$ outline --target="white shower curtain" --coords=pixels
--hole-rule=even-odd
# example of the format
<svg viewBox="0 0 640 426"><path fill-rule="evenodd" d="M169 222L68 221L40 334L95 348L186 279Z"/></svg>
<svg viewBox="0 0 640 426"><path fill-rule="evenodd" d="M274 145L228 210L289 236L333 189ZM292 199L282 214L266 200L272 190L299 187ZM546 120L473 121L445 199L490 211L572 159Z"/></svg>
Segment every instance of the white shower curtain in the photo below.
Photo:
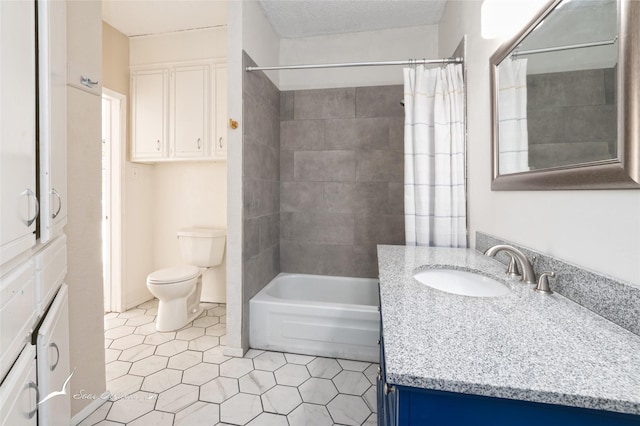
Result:
<svg viewBox="0 0 640 426"><path fill-rule="evenodd" d="M426 69L423 65L404 69L405 135L405 232L407 245L423 245L447 247L467 247L464 146L464 96L462 64L450 64L442 68Z"/></svg>
<svg viewBox="0 0 640 426"><path fill-rule="evenodd" d="M499 154L498 161L500 174L505 174L529 171L528 146L527 115L527 59L519 59L507 58L499 66L499 86L498 103L500 107L498 111L499 145Z"/></svg>

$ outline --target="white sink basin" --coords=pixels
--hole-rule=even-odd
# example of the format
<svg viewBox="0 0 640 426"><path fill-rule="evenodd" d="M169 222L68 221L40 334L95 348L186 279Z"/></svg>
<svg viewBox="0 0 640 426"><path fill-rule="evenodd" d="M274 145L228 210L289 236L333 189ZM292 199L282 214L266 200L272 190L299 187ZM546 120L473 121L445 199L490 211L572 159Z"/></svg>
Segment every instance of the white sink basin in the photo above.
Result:
<svg viewBox="0 0 640 426"><path fill-rule="evenodd" d="M442 291L455 294L476 297L496 297L508 294L511 290L505 285L496 280L471 272L461 270L445 269L429 269L414 274L414 278L423 284Z"/></svg>

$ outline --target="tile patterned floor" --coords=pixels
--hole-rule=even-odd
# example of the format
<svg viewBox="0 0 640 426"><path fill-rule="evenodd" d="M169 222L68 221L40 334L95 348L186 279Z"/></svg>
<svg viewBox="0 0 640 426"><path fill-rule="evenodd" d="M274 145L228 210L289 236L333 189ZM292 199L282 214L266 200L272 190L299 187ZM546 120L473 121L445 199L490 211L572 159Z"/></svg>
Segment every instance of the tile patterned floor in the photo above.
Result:
<svg viewBox="0 0 640 426"><path fill-rule="evenodd" d="M174 332L160 333L155 330L154 320L157 313L157 300L152 300L124 313L105 314L106 379L111 398L97 410L81 422L80 426L99 425L162 426L169 425L199 426L230 425L267 426L376 425L376 390L375 383L378 365L372 363L257 350L250 350L242 359L223 356L226 333L226 309L224 305L204 303L204 313L183 329Z"/></svg>

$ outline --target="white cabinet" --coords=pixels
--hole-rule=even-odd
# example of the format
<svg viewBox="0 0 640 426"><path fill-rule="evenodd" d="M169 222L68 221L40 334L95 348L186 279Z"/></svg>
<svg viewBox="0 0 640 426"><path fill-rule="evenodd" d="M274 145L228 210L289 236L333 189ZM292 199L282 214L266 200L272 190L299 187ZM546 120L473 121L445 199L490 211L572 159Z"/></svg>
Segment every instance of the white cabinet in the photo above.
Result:
<svg viewBox="0 0 640 426"><path fill-rule="evenodd" d="M172 91L171 99L173 100L171 121L172 139L171 156L179 158L195 158L208 156L210 151L209 122L209 65L195 65L191 66L176 67L171 71Z"/></svg>
<svg viewBox="0 0 640 426"><path fill-rule="evenodd" d="M2 1L0 5L0 50L2 57L0 68L0 114L1 118L0 143L0 173L2 200L0 204L0 265L5 263L31 247L35 244L36 219L38 214L38 202L36 196L36 151L35 134L36 128L35 55L35 11L34 2Z"/></svg>
<svg viewBox="0 0 640 426"><path fill-rule="evenodd" d="M63 284L49 310L46 317L38 331L37 342L37 383L41 398L39 406L39 426L55 425L66 426L70 424L70 392L68 379L70 379L69 335L68 302L68 291L67 286ZM62 392L66 393L62 395L57 395L45 401L44 399L53 392Z"/></svg>
<svg viewBox="0 0 640 426"><path fill-rule="evenodd" d="M141 160L152 160L161 159L167 156L168 134L168 119L167 115L168 101L168 68L135 71L132 73L131 90L133 99L132 120L132 161Z"/></svg>
<svg viewBox="0 0 640 426"><path fill-rule="evenodd" d="M4 426L34 426L38 424L37 408L38 396L38 389L36 383L36 371L35 348L31 345L27 345L21 353L11 371L4 380L0 386L0 424Z"/></svg>
<svg viewBox="0 0 640 426"><path fill-rule="evenodd" d="M38 37L39 41L38 58L39 68L38 72L39 86L39 158L40 242L45 243L56 235L61 233L67 218L66 133L67 122L66 118L67 70L66 39L66 1L40 0L38 4Z"/></svg>
<svg viewBox="0 0 640 426"><path fill-rule="evenodd" d="M133 69L131 73L132 101L132 161L149 162L198 160L226 160L226 65L210 62L204 63L168 64L152 67L142 67Z"/></svg>
<svg viewBox="0 0 640 426"><path fill-rule="evenodd" d="M215 85L216 89L215 93L216 109L215 115L216 119L216 134L215 149L218 156L227 158L227 124L228 120L227 113L227 68L226 64L216 64L215 81Z"/></svg>

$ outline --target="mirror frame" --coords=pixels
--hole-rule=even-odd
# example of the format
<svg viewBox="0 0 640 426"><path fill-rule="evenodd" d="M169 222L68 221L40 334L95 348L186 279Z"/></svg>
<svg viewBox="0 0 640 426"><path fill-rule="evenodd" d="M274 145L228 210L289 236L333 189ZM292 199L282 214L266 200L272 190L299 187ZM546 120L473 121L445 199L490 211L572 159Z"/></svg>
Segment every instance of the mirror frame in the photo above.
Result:
<svg viewBox="0 0 640 426"><path fill-rule="evenodd" d="M492 141L492 190L525 190L600 189L640 189L640 1L630 0L617 0L618 30L618 61L616 94L617 110L617 158L613 159L503 175L499 175L498 142L498 74L497 67L520 43L562 0L552 0L542 8L523 30L502 45L490 58L491 89Z"/></svg>

